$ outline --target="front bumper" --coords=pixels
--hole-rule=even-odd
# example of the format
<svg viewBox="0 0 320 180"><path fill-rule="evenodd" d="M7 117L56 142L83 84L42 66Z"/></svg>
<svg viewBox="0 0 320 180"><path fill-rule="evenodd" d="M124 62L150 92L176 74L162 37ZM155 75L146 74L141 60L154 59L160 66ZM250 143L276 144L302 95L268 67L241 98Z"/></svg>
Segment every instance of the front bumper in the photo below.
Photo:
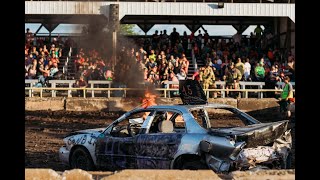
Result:
<svg viewBox="0 0 320 180"><path fill-rule="evenodd" d="M64 163L68 165L69 165L69 158L70 152L71 151L67 150L66 146L62 146L59 150L59 159Z"/></svg>

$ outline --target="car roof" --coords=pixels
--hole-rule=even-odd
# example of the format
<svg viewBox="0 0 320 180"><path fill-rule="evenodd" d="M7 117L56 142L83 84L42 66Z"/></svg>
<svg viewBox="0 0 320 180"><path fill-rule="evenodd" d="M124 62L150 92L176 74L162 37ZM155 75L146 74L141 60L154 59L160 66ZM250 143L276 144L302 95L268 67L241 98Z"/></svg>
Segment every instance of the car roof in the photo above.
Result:
<svg viewBox="0 0 320 180"><path fill-rule="evenodd" d="M184 112L186 110L201 108L236 108L234 107L229 105L218 103L207 103L209 104L197 105L185 105L181 104L169 105L156 105L147 107L146 109L173 109L178 110L182 112ZM142 109L144 108L140 108L138 109Z"/></svg>

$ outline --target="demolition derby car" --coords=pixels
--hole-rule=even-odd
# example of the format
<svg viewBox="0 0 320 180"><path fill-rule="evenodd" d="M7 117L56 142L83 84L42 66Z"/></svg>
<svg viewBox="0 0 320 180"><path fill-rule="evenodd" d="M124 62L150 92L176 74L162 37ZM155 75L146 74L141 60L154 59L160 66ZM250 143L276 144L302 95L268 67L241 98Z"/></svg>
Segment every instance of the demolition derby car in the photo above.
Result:
<svg viewBox="0 0 320 180"><path fill-rule="evenodd" d="M86 170L92 170L97 169L101 170L136 169L206 169L210 168L216 172L229 172L235 170L247 170L255 168L283 169L290 167L291 150L292 142L290 130L287 130L288 120L266 123L262 123L257 120L246 113L232 106L221 104L208 104L204 105L158 105L134 109L124 114L105 128L83 130L72 133L64 138L65 145L59 149L59 156L62 162L69 164L71 168L78 168Z"/></svg>

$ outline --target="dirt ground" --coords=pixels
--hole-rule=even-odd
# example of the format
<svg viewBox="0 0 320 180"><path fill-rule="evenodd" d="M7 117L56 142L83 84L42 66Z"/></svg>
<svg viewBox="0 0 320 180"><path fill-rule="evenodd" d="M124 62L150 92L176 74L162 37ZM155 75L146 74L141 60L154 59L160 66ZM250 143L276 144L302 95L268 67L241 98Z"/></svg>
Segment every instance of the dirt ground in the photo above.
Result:
<svg viewBox="0 0 320 180"><path fill-rule="evenodd" d="M117 113L95 112L79 112L57 111L25 111L25 168L48 168L59 171L69 170L69 167L61 163L58 156L58 149L64 144L62 140L67 134L73 131L92 128L105 127L122 114L121 112ZM293 168L295 168L295 127L292 128L293 146ZM223 117L218 121L223 123ZM230 125L230 121L225 124L226 126Z"/></svg>

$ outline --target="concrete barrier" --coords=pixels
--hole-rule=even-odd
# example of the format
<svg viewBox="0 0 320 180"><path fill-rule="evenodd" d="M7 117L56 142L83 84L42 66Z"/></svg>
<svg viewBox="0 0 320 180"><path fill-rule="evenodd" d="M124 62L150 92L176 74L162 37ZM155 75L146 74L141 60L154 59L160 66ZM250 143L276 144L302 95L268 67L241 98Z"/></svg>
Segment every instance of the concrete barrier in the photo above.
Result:
<svg viewBox="0 0 320 180"><path fill-rule="evenodd" d="M25 98L25 110L33 111L42 110L53 110L51 111L64 110L65 108L65 98L60 98L62 97L56 98L45 98L34 97L30 98Z"/></svg>
<svg viewBox="0 0 320 180"><path fill-rule="evenodd" d="M231 176L233 180L274 180L294 180L295 178L295 171L294 169L292 170L267 170L253 171L255 172L249 171L237 171L230 173L230 177Z"/></svg>
<svg viewBox="0 0 320 180"><path fill-rule="evenodd" d="M96 111L103 110L108 108L108 99L104 98L66 98L66 110L69 111Z"/></svg>
<svg viewBox="0 0 320 180"><path fill-rule="evenodd" d="M31 98L25 98L25 110L33 111L38 110L50 110L54 111L58 110L77 111L103 111L107 112L124 111L128 111L136 107L141 105L141 98L115 98L117 97L109 98L42 98L38 98L35 97ZM266 98L262 99L250 98L235 99L231 98L221 98L215 99L211 98L207 100L210 103L218 103L227 104L238 108L247 112L253 111L270 110L270 112L275 112L275 108L279 108L278 100L273 98ZM156 103L161 105L182 104L181 98L157 98Z"/></svg>
<svg viewBox="0 0 320 180"><path fill-rule="evenodd" d="M269 170L247 171L235 171L228 174L217 174L211 170L166 170L152 169L143 170L145 169L135 170L129 169L113 172L108 171L104 172L94 171L85 171L78 169L68 170L59 173L63 175L61 176L55 171L51 169L33 169L29 168L25 170L25 179L28 180L45 180L49 179L54 180L76 180L80 179L85 180L118 180L122 179L141 180L147 179L150 180L160 180L164 179L179 180L218 180L222 179L243 180L264 180L268 179L273 180L295 180L295 169L281 170Z"/></svg>
<svg viewBox="0 0 320 180"><path fill-rule="evenodd" d="M151 180L168 180L172 179L191 180L220 180L221 178L215 173L211 170L197 170L199 171L191 170L124 170L117 173L113 175L103 178L102 180L116 180L125 179L140 180L144 180L146 179Z"/></svg>
<svg viewBox="0 0 320 180"><path fill-rule="evenodd" d="M278 100L274 98L267 98L259 99L251 98L245 99L247 98L237 99L237 108L244 110L250 111L254 111L259 110L266 109L270 108L279 107Z"/></svg>
<svg viewBox="0 0 320 180"><path fill-rule="evenodd" d="M62 176L63 180L81 180L79 179L84 180L93 180L92 174L91 174L86 171L79 169L72 169L74 170L65 171Z"/></svg>
<svg viewBox="0 0 320 180"><path fill-rule="evenodd" d="M44 180L48 179L53 180L62 180L62 177L55 171L51 169L33 169L27 168L29 169L25 169L25 180Z"/></svg>
<svg viewBox="0 0 320 180"><path fill-rule="evenodd" d="M237 99L231 98L220 98L216 99L212 98L209 98L208 101L210 103L218 103L225 104L235 107L237 107L238 104Z"/></svg>

